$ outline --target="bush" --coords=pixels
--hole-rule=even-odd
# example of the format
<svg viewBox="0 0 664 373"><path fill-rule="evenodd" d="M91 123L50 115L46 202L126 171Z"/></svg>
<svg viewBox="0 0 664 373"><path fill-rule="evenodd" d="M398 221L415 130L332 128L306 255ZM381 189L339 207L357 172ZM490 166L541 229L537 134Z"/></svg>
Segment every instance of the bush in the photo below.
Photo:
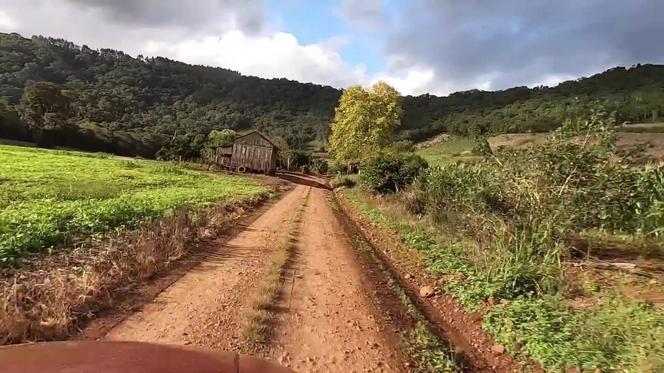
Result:
<svg viewBox="0 0 664 373"><path fill-rule="evenodd" d="M352 188L357 184L356 180L358 175L343 175L339 174L331 180L330 184L332 188L337 188L341 187Z"/></svg>
<svg viewBox="0 0 664 373"><path fill-rule="evenodd" d="M464 163L445 165L430 169L415 181L414 188L423 196L425 212L436 222L450 222L463 215L471 217L480 215L480 213L493 211L502 212L509 209L501 194L501 187L507 184L500 180L501 175L494 163L481 162L472 164Z"/></svg>
<svg viewBox="0 0 664 373"><path fill-rule="evenodd" d="M399 153L386 152L380 153L367 159L360 165L361 177L363 184L373 191L379 193L386 193L395 192L412 183L428 165L426 161L418 155L410 153Z"/></svg>
<svg viewBox="0 0 664 373"><path fill-rule="evenodd" d="M489 156L493 155L493 152L487 138L485 137L481 137L477 139L476 140L473 147L471 151L473 155L485 156Z"/></svg>
<svg viewBox="0 0 664 373"><path fill-rule="evenodd" d="M326 160L320 159L315 159L312 163L312 167L315 173L322 175L324 175L328 173L328 163Z"/></svg>
<svg viewBox="0 0 664 373"><path fill-rule="evenodd" d="M499 154L498 158L486 159L476 163L451 164L430 170L415 183L415 189L423 195L426 211L436 222L449 221L456 218L468 224L494 218L520 229L535 230L545 222L552 229L551 233L558 237L580 229L605 229L613 232L632 233L638 232L656 236L662 233L664 190L664 173L661 167L649 166L641 169L615 161L615 135L612 128L613 120L606 114L597 112L588 120L567 123L553 135L550 141L540 147L510 150Z"/></svg>

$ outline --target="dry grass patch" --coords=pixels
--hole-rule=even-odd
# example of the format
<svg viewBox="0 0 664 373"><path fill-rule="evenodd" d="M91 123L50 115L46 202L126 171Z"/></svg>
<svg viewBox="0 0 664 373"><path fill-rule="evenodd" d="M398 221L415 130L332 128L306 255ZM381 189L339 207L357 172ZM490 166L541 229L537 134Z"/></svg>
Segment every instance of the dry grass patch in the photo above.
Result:
<svg viewBox="0 0 664 373"><path fill-rule="evenodd" d="M201 242L215 237L260 203L265 197L257 197L243 202L228 204L197 211L180 211L172 217L159 220L133 231L122 231L100 238L90 238L73 250L46 257L36 257L25 261L26 267L18 269L5 269L0 276L0 344L64 339L74 334L81 325L101 311L112 307L119 298L133 290L140 284L171 267L173 263L202 247Z"/></svg>
<svg viewBox="0 0 664 373"><path fill-rule="evenodd" d="M267 343L273 330L275 314L273 309L275 305L283 295L283 288L288 270L288 266L292 259L299 230L299 227L304 209L310 192L307 192L304 201L295 212L294 219L290 221L289 233L281 243L271 258L269 266L263 282L257 292L249 313L247 323L243 331L243 338L248 343L249 347L254 349L263 344Z"/></svg>

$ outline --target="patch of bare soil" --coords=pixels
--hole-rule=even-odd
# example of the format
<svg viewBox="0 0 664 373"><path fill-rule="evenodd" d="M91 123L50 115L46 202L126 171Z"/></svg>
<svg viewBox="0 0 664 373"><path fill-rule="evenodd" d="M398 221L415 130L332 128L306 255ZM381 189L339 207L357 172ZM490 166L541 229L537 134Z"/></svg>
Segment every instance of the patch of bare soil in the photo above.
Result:
<svg viewBox="0 0 664 373"><path fill-rule="evenodd" d="M376 227L366 219L341 195L337 194L340 204L345 212L360 229L365 239L374 247L375 251L387 266L391 268L404 288L430 323L434 326L441 339L449 341L465 355L471 371L496 372L512 372L524 369L518 362L506 353L504 347L497 344L490 335L482 329L482 318L480 314L469 313L450 295L437 292L422 291L436 288L437 281L443 281L429 272L420 253L404 246L400 238L395 233L381 227ZM537 371L537 367L533 366L529 369Z"/></svg>
<svg viewBox="0 0 664 373"><path fill-rule="evenodd" d="M304 197L306 188L298 186L232 239L225 242L221 239L213 243L217 248L203 261L157 296L154 301L146 305L138 312L130 316L116 326L106 335L106 339L119 340L144 341L208 347L226 350L240 350L242 342L241 335L244 317L250 304L248 295L266 270L269 254L286 233L281 227L288 225L294 211Z"/></svg>
<svg viewBox="0 0 664 373"><path fill-rule="evenodd" d="M645 146L645 152L651 159L657 162L664 162L664 133L618 133L617 138L617 147L620 149L633 149L639 146Z"/></svg>
<svg viewBox="0 0 664 373"><path fill-rule="evenodd" d="M664 133L641 133L619 132L616 135L617 139L616 144L617 149L621 151L626 151L636 149L643 146L645 154L650 160L659 163L664 162ZM503 147L510 148L514 147L537 146L541 145L547 142L549 133L516 133L514 134L507 134L499 135L489 138L490 145L494 150Z"/></svg>
<svg viewBox="0 0 664 373"><path fill-rule="evenodd" d="M276 307L278 311L275 334L266 354L277 361L298 371L335 372L388 372L407 371L407 360L399 351L399 337L387 315L381 314L372 302L372 296L368 293L372 288L357 261L354 251L340 222L326 199L331 197L331 192L321 189L312 189L309 202L303 213L299 239L295 245L293 260L284 284L284 293Z"/></svg>

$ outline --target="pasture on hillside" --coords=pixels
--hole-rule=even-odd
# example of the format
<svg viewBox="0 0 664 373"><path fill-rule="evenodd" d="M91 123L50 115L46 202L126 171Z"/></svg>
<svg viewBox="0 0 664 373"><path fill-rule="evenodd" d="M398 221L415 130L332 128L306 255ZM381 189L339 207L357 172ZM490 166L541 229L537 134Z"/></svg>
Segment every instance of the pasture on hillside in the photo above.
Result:
<svg viewBox="0 0 664 373"><path fill-rule="evenodd" d="M656 132L641 132L642 126L638 125L630 125L627 129L619 127L616 133L617 139L616 146L618 151L627 152L631 151L643 154L646 161L659 162L664 162L664 133ZM474 139L450 137L441 141L429 143L417 149L416 153L424 158L432 165L441 165L460 161L466 161L480 158L473 153ZM547 141L548 133L517 133L496 135L487 139L493 151L502 148L521 148L529 146L538 146L543 144ZM655 124L647 124L646 128L664 128Z"/></svg>
<svg viewBox="0 0 664 373"><path fill-rule="evenodd" d="M155 219L172 215L177 209L200 208L220 202L228 202L257 196L266 192L266 188L250 177L213 174L188 170L168 163L113 157L109 155L30 148L0 145L0 268L28 253L47 250L72 239L117 229L134 228Z"/></svg>

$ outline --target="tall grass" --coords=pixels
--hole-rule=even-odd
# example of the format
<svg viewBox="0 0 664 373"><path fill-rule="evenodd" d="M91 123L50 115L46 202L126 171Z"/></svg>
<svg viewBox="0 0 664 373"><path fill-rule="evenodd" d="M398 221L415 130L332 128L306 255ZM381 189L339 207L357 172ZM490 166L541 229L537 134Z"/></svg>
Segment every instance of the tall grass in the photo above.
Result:
<svg viewBox="0 0 664 373"><path fill-rule="evenodd" d="M259 199L255 199L193 211L179 211L172 216L150 223L138 230L117 232L109 235L106 240L92 240L75 249L37 260L25 269L17 268L13 270L13 276L0 278L0 344L63 339L73 334L85 322L101 311L110 307L138 285L170 267L174 262L198 249L197 242L215 236L230 226L250 208L256 205Z"/></svg>
<svg viewBox="0 0 664 373"><path fill-rule="evenodd" d="M423 253L428 269L442 278L440 285L470 310L489 310L484 326L514 354L539 360L545 368L556 371L574 367L584 370L631 371L659 371L664 363L662 328L664 317L661 311L645 304L610 296L600 306L582 310L573 309L562 300L566 283L565 262L570 256L568 241L582 232L601 232L605 234L656 239L664 233L664 168L653 165L639 166L623 163L616 154L614 122L611 116L599 110L586 120L567 122L540 146L499 151L472 162L446 164L432 167L415 181L410 189L402 195L403 204L419 219L412 223L402 217L386 215L379 208L363 202L354 193L347 193L371 220L400 232L405 244Z"/></svg>

